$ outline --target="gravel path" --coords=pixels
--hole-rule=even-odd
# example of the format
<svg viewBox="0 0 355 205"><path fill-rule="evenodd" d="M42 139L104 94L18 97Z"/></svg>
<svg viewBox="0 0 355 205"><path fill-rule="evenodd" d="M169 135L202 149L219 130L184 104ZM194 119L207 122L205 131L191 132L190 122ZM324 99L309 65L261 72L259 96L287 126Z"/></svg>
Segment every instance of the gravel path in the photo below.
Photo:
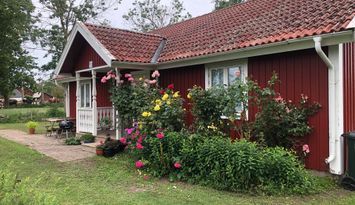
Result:
<svg viewBox="0 0 355 205"><path fill-rule="evenodd" d="M52 137L47 137L44 135L38 134L34 135L30 135L21 131L15 130L0 130L0 137L28 146L33 149L45 155L57 160L61 162L65 162L83 159L95 156L95 148L84 146L69 146L64 144L62 140L56 139Z"/></svg>

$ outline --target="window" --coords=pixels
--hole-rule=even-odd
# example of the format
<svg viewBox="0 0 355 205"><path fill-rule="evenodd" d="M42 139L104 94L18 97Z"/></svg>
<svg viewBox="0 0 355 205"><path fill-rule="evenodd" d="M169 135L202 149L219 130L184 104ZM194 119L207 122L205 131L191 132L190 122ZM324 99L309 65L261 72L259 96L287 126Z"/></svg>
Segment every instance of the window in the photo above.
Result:
<svg viewBox="0 0 355 205"><path fill-rule="evenodd" d="M242 61L227 62L221 63L217 63L206 65L206 88L209 88L215 86L220 86L222 85L227 86L233 83L237 80L241 80L244 82L247 76L247 61L245 60L240 60ZM244 107L243 107L242 103L237 103L236 101L236 113L237 117L240 117L241 111L242 113Z"/></svg>
<svg viewBox="0 0 355 205"><path fill-rule="evenodd" d="M80 103L82 108L90 108L91 106L91 83L89 82L81 82L80 85Z"/></svg>

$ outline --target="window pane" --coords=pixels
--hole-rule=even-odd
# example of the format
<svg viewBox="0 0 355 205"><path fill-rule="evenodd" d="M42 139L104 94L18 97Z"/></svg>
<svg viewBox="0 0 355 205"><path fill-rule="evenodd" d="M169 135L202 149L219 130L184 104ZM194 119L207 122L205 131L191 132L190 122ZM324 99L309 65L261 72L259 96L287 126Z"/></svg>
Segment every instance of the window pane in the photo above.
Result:
<svg viewBox="0 0 355 205"><path fill-rule="evenodd" d="M228 84L232 84L234 82L238 79L239 81L241 78L241 71L240 67L235 67L233 68L229 68L228 71Z"/></svg>
<svg viewBox="0 0 355 205"><path fill-rule="evenodd" d="M80 91L81 89L80 94L80 106L83 107L84 107L85 103L85 97L84 99L85 95L84 85L80 85Z"/></svg>
<svg viewBox="0 0 355 205"><path fill-rule="evenodd" d="M214 86L219 85L223 85L223 69L215 69L217 70L212 70L211 73L211 85Z"/></svg>
<svg viewBox="0 0 355 205"><path fill-rule="evenodd" d="M85 107L90 107L91 96L90 85L91 84L85 84L86 90L86 96Z"/></svg>

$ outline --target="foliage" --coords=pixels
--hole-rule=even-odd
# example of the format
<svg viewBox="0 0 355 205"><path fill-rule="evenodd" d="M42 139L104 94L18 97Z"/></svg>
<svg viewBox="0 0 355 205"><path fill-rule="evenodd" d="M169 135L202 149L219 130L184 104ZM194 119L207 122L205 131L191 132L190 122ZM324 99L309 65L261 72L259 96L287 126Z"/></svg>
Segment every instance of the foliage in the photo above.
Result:
<svg viewBox="0 0 355 205"><path fill-rule="evenodd" d="M34 20L31 15L34 9L31 1L27 0L20 0L16 1L8 0L2 0L0 3L0 22L1 26L0 35L0 78L0 94L5 98L5 106L8 106L8 102L10 94L15 88L20 87L35 88L35 82L33 78L32 69L36 67L32 57L29 56L27 51L23 49L23 43L33 40L31 35L32 33L32 27Z"/></svg>
<svg viewBox="0 0 355 205"><path fill-rule="evenodd" d="M101 128L103 129L107 129L111 127L112 123L112 120L108 117L103 117L100 121L99 123Z"/></svg>
<svg viewBox="0 0 355 205"><path fill-rule="evenodd" d="M215 6L215 8L216 10L232 6L232 5L244 2L247 0L214 0Z"/></svg>
<svg viewBox="0 0 355 205"><path fill-rule="evenodd" d="M51 106L53 107L51 107L47 110L46 115L49 117L65 117L65 112L57 107Z"/></svg>
<svg viewBox="0 0 355 205"><path fill-rule="evenodd" d="M190 99L192 106L192 113L195 118L194 125L195 131L200 133L219 134L223 132L227 128L231 126L235 126L233 122L237 119L244 119L246 113L248 102L249 96L248 98L249 84L251 83L245 83L241 80L237 80L226 88L227 87L221 86L215 86L205 90L203 88L196 86L189 90L188 98ZM242 110L237 112L236 108L242 106ZM228 121L225 121L221 118L222 116Z"/></svg>
<svg viewBox="0 0 355 205"><path fill-rule="evenodd" d="M124 82L120 82L119 86L113 86L111 89L111 100L115 106L123 122L126 122L124 126L131 126L133 122L137 120L143 111L143 109L149 105L158 94L158 91L154 84L148 85L146 81L148 79L135 79L129 74L125 74ZM109 72L106 77L109 77L109 79L115 79L116 74L112 72ZM101 82L106 83L105 76Z"/></svg>
<svg viewBox="0 0 355 205"><path fill-rule="evenodd" d="M68 145L81 145L81 143L80 139L78 139L74 137L69 137L71 138L67 138L65 141L65 144Z"/></svg>
<svg viewBox="0 0 355 205"><path fill-rule="evenodd" d="M142 132L148 135L154 136L160 132L165 131L180 131L183 127L184 121L184 117L183 100L180 95L178 91L174 91L172 83L169 88L160 91L160 95L153 99L150 104L142 108L144 109L138 119L138 123L141 127Z"/></svg>
<svg viewBox="0 0 355 205"><path fill-rule="evenodd" d="M52 0L39 0L38 16L41 20L42 24L39 30L40 36L40 43L42 47L48 51L46 56L51 56L52 60L47 64L42 67L45 70L54 70L66 43L67 39L74 24L78 21L85 22L89 20L96 20L105 12L110 8L117 6L122 1L118 0L108 0L104 1L100 0ZM104 20L102 23L107 23Z"/></svg>
<svg viewBox="0 0 355 205"><path fill-rule="evenodd" d="M136 0L132 3L133 7L122 17L132 25L134 30L142 32L146 32L157 29L191 18L191 14L185 11L183 4L180 0L171 0L170 5L171 6L167 6L161 3L161 0Z"/></svg>
<svg viewBox="0 0 355 205"><path fill-rule="evenodd" d="M21 108L1 109L0 112L0 123L24 123L30 121L42 121L46 118L51 117L63 117L65 116L64 109L63 110L62 104L53 105L51 104L49 108L48 105L30 105L26 106L22 105ZM48 110L52 110L53 109L57 110L54 112Z"/></svg>
<svg viewBox="0 0 355 205"><path fill-rule="evenodd" d="M45 93L49 94L58 99L63 99L64 97L64 92L65 94L64 88L56 84L55 83L52 79L45 81L41 83L42 91Z"/></svg>
<svg viewBox="0 0 355 205"><path fill-rule="evenodd" d="M38 125L38 123L33 121L30 121L26 123L26 127L30 129L35 129Z"/></svg>
<svg viewBox="0 0 355 205"><path fill-rule="evenodd" d="M197 144L193 142L189 145L184 146L182 152L182 161L184 176L186 180L224 190L243 192L256 192L271 193L275 194L276 190L283 193L304 194L314 191L314 183L313 179L305 170L293 154L281 148L273 148L263 149L257 146L257 144L249 142L243 140L232 143L229 140L218 137L213 137Z"/></svg>
<svg viewBox="0 0 355 205"><path fill-rule="evenodd" d="M44 192L39 192L41 191L36 190L36 186L41 182L42 178L38 178L35 180L28 178L23 179L19 179L18 174L12 172L6 168L2 168L0 171L0 204L5 205L15 205L30 204L53 205L59 204L55 197Z"/></svg>
<svg viewBox="0 0 355 205"><path fill-rule="evenodd" d="M302 95L299 103L295 104L290 101L286 101L275 91L274 86L278 79L275 73L272 78L268 81L268 85L264 88L262 88L255 83L251 90L254 96L252 100L256 105L259 111L256 115L255 123L254 121L252 131L254 137L259 143L274 147L275 146L281 146L287 148L291 148L299 138L305 136L311 132L312 130L308 122L309 117L317 113L321 106L318 103L310 102L307 96Z"/></svg>
<svg viewBox="0 0 355 205"><path fill-rule="evenodd" d="M91 134L85 134L81 136L80 140L84 142L85 143L91 143L95 142L95 136L94 136Z"/></svg>
<svg viewBox="0 0 355 205"><path fill-rule="evenodd" d="M110 138L107 138L102 146L103 150L104 151L103 156L108 157L112 157L117 154L124 151L127 145L118 140L114 140Z"/></svg>

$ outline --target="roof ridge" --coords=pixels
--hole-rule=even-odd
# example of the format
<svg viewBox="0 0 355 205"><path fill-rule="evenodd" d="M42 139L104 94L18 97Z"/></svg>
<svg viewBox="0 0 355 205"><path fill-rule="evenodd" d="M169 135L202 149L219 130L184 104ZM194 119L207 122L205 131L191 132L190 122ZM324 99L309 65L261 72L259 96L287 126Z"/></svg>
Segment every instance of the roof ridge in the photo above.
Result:
<svg viewBox="0 0 355 205"><path fill-rule="evenodd" d="M218 13L223 11L228 10L235 7L238 7L247 3L249 3L254 1L256 0L244 0L243 2L239 3L237 3L228 7L223 8L206 13L192 18L169 25L168 25L164 27L160 28L147 32L147 33L152 34L157 34L154 32L159 32L161 30L167 29L174 26L180 25L180 24L188 22L200 18L211 15L215 13Z"/></svg>
<svg viewBox="0 0 355 205"><path fill-rule="evenodd" d="M166 38L158 34L151 33L147 33L135 31L130 30L126 29L118 28L107 25L99 25L86 22L83 24L86 26L100 27L101 28L117 30L131 33L136 34L147 36L153 37L157 37L165 39Z"/></svg>

